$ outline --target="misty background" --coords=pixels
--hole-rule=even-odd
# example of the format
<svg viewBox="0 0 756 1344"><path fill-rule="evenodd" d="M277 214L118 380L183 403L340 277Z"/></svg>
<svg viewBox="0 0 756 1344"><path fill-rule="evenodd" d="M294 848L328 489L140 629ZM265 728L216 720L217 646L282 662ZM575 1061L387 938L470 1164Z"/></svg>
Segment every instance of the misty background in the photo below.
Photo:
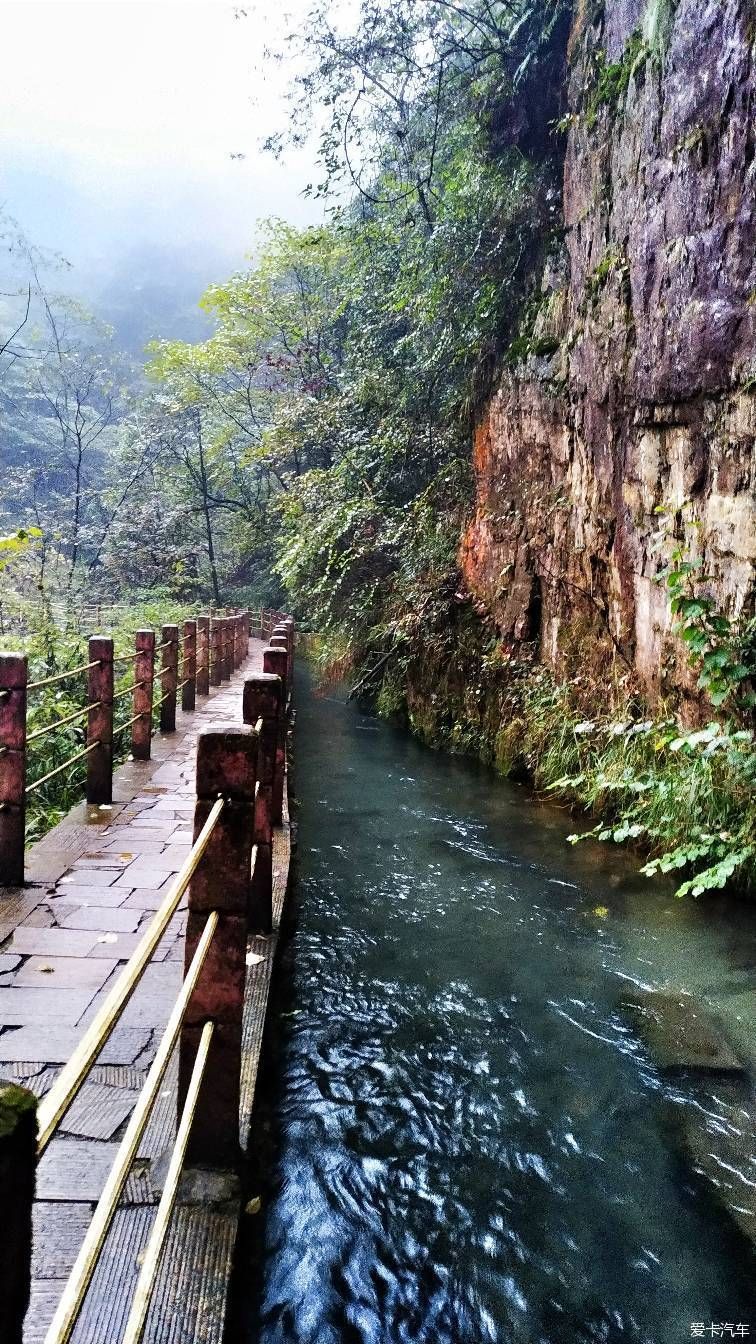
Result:
<svg viewBox="0 0 756 1344"><path fill-rule="evenodd" d="M60 253L71 266L55 269L54 286L84 301L98 317L114 325L116 345L138 357L151 337L199 339L211 329L197 302L205 287L242 267L254 249L257 221L273 214L299 225L316 221L322 209L302 192L317 175L313 152L289 152L281 162L262 149L262 140L286 122L285 90L292 73L266 57L265 47L279 29L296 27L304 7L265 5L265 19L217 0L194 3L141 0L81 0L63 5L45 0L0 0L4 65L0 94L0 204L35 246Z"/></svg>

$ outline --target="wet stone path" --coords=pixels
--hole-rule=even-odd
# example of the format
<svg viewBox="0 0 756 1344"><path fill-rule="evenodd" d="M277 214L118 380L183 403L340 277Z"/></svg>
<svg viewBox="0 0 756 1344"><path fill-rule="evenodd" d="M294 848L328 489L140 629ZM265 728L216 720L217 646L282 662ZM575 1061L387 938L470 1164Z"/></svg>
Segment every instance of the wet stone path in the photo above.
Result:
<svg viewBox="0 0 756 1344"><path fill-rule="evenodd" d="M77 807L27 854L27 887L0 892L0 1076L15 1080L42 1097L49 1089L161 903L191 848L196 746L199 732L221 724L240 723L243 679L262 669L262 642L251 641L248 662L190 714L177 714L177 732L153 738L153 760L125 763L115 774L112 807ZM38 1167L32 1298L25 1329L25 1344L42 1342L180 987L183 973L186 901L184 897L137 989ZM177 1212L144 1338L162 1341L219 1338L238 1215L237 1192L227 1182L186 1196ZM120 1336L154 1211L175 1130L177 1063L174 1057L146 1131L73 1338L76 1344L100 1344ZM272 940L250 940L241 1131L247 1129L276 935ZM288 826L274 839L275 913L279 917L288 870Z"/></svg>

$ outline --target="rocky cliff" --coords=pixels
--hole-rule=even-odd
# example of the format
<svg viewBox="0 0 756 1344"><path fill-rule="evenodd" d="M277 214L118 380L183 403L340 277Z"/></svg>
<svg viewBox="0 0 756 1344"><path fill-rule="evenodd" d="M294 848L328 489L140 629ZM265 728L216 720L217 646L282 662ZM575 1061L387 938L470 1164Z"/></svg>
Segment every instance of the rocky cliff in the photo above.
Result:
<svg viewBox="0 0 756 1344"><path fill-rule="evenodd" d="M672 630L667 593L655 579L662 565L663 533L670 529L710 578L706 589L730 615L753 604L756 401L756 203L754 54L756 6L749 0L583 0L576 7L569 49L569 126L564 175L564 232L546 268L525 336L527 356L504 375L477 429L474 451L477 494L475 515L462 541L461 562L468 587L495 620L505 647L531 652L566 678L586 678L588 690L640 692L652 702L671 693L695 711L695 680Z"/></svg>

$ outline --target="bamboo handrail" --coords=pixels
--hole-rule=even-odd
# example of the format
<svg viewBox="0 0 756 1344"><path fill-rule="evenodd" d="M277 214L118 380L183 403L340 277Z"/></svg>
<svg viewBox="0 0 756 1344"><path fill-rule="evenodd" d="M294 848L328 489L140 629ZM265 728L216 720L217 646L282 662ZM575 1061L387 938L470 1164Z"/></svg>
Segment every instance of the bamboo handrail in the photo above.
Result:
<svg viewBox="0 0 756 1344"><path fill-rule="evenodd" d="M128 654L118 655L114 656L113 661L115 663L131 662L142 656L142 650L136 650L138 651Z"/></svg>
<svg viewBox="0 0 756 1344"><path fill-rule="evenodd" d="M156 1054L130 1119L78 1255L45 1338L45 1344L66 1344L73 1330L120 1197L178 1038L186 1011L218 924L219 916L215 910L209 916Z"/></svg>
<svg viewBox="0 0 756 1344"><path fill-rule="evenodd" d="M28 734L26 738L26 744L43 736L52 731L88 714L92 709L100 707L102 702L98 701L88 704L83 708L60 718L47 725Z"/></svg>
<svg viewBox="0 0 756 1344"><path fill-rule="evenodd" d="M26 794L30 794L54 777L61 773L79 760L85 757L97 747L101 745L99 740L95 740L80 751L67 759L67 760L27 786L24 791Z"/></svg>
<svg viewBox="0 0 756 1344"><path fill-rule="evenodd" d="M36 689L67 679L79 674L87 671L96 666L100 665L101 660L97 659L84 665L77 666L76 668L33 682L27 684L27 692Z"/></svg>
<svg viewBox="0 0 756 1344"><path fill-rule="evenodd" d="M74 1100L90 1067L116 1023L178 906L180 899L199 863L224 805L224 800L220 797L214 804L202 829L160 908L155 914L135 950L109 994L90 1024L81 1040L50 1090L40 1103L38 1110L38 1155L43 1153L60 1121Z"/></svg>
<svg viewBox="0 0 756 1344"><path fill-rule="evenodd" d="M148 711L141 711L123 723L114 727L113 732L114 736L130 727L140 719L148 716Z"/></svg>
<svg viewBox="0 0 756 1344"><path fill-rule="evenodd" d="M157 1211L143 1255L142 1265L124 1334L121 1344L138 1344L141 1339L162 1251L176 1200L179 1182L214 1029L214 1022L208 1021L204 1025L196 1055L175 1142Z"/></svg>
<svg viewBox="0 0 756 1344"><path fill-rule="evenodd" d="M145 685L144 681L139 681L131 684L127 687L113 694L112 699L113 703L118 700L128 695L133 694L134 688Z"/></svg>

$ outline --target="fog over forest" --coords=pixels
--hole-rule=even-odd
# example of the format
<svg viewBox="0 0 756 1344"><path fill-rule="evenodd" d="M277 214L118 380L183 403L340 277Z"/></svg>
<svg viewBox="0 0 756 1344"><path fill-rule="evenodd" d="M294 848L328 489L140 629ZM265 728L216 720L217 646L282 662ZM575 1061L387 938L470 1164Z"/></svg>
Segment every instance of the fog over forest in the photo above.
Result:
<svg viewBox="0 0 756 1344"><path fill-rule="evenodd" d="M257 220L273 215L304 225L319 217L320 209L302 193L314 172L309 154L288 154L282 163L262 149L262 138L286 117L279 68L266 58L260 23L224 3L73 3L62 6L40 0L7 0L0 6L6 46L17 54L6 66L0 96L0 204L31 244L61 255L69 265L56 271L53 287L75 296L115 328L115 344L138 358L146 341L156 337L198 339L209 334L210 322L196 307L204 287L243 266L254 245Z"/></svg>

